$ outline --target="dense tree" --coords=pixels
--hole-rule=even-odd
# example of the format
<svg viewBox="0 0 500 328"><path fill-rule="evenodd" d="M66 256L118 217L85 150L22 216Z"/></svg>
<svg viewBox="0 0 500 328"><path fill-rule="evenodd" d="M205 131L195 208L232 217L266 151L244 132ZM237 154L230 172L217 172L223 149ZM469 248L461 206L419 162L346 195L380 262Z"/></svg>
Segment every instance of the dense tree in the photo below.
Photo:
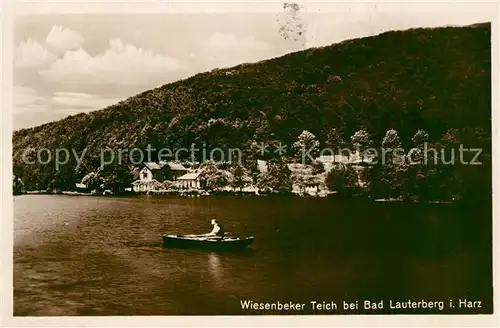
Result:
<svg viewBox="0 0 500 328"><path fill-rule="evenodd" d="M364 158L365 152L373 143L373 142L370 135L366 130L362 129L357 131L356 132L352 137L351 135L351 142L360 156L362 161Z"/></svg>
<svg viewBox="0 0 500 328"><path fill-rule="evenodd" d="M429 138L429 134L427 133L423 130L419 129L412 138L412 142L414 147L419 148L423 148L425 143L428 142Z"/></svg>
<svg viewBox="0 0 500 328"><path fill-rule="evenodd" d="M242 164L235 162L231 167L230 171L231 175L230 183L231 187L235 190L240 190L245 187L251 184L252 182L252 178L249 172L248 171Z"/></svg>
<svg viewBox="0 0 500 328"><path fill-rule="evenodd" d="M244 157L242 165L247 171L250 176L251 180L251 182L256 183L259 173L260 173L257 159L252 159L254 158L249 159L245 158Z"/></svg>
<svg viewBox="0 0 500 328"><path fill-rule="evenodd" d="M200 180L207 190L214 191L218 191L229 185L230 181L230 177L227 171L221 169L213 162L209 162L204 164L202 168L202 172L200 175Z"/></svg>
<svg viewBox="0 0 500 328"><path fill-rule="evenodd" d="M133 180L132 173L131 175L131 170L128 166L124 165L115 165L111 167L107 167L102 171L103 183L103 188L111 190L116 193L123 192L126 188L130 188L132 184Z"/></svg>
<svg viewBox="0 0 500 328"><path fill-rule="evenodd" d="M358 175L354 168L350 165L341 165L339 169L335 169L330 171L327 176L326 181L327 186L330 191L334 191L340 194L344 194L351 195L359 188L358 183Z"/></svg>
<svg viewBox="0 0 500 328"><path fill-rule="evenodd" d="M382 147L390 151L392 151L395 149L400 148L402 147L402 143L396 130L392 129L388 130L382 141Z"/></svg>
<svg viewBox="0 0 500 328"><path fill-rule="evenodd" d="M297 141L293 144L293 148L295 152L295 156L298 162L304 164L309 164L319 155L320 151L320 143L312 133L306 130L305 130L298 136Z"/></svg>
<svg viewBox="0 0 500 328"><path fill-rule="evenodd" d="M372 181L372 184L377 185L377 188L384 190L386 194L389 198L396 198L405 197L406 191L405 193L407 178L406 171L408 168L406 161L406 155L403 150L401 140L396 130L392 129L386 132L386 134L382 140L382 152L381 165L378 169L374 171L379 173L377 177L379 181Z"/></svg>
<svg viewBox="0 0 500 328"><path fill-rule="evenodd" d="M345 147L346 144L341 135L336 128L334 128L329 131L328 132L326 138L326 146L330 148L333 152L335 154L336 154Z"/></svg>
<svg viewBox="0 0 500 328"><path fill-rule="evenodd" d="M287 193L291 192L292 188L292 183L291 172L286 163L279 159L267 162L267 171L261 173L257 182L258 188L263 192L270 192Z"/></svg>

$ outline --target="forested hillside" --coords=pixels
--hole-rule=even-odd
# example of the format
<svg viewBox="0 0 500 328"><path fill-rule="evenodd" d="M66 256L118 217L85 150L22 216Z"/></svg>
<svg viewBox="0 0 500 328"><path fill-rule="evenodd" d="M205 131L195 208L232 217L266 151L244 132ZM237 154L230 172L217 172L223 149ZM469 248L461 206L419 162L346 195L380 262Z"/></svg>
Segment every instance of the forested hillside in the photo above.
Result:
<svg viewBox="0 0 500 328"><path fill-rule="evenodd" d="M467 27L451 27L388 32L377 36L351 40L321 48L315 48L260 62L207 72L136 95L103 110L71 116L59 121L32 128L15 131L13 137L14 174L30 189L47 187L57 174L53 165L26 165L21 162L22 151L28 147L53 149L62 148L74 149L79 155L86 146L89 154L105 147L130 148L135 147L144 148L149 144L154 148L173 148L205 143L206 147L237 148L248 149L252 142L282 142L290 147L303 130L311 131L323 146L328 144L328 136L334 128L339 132L340 138L347 142L356 131L363 129L379 144L388 130L395 128L405 147L411 147L411 137L420 129L428 132L431 142L438 142L451 128L468 143L479 143L486 148L486 159L490 159L491 92L490 24L479 24ZM69 185L97 167L98 163L92 162L78 172L64 172ZM481 167L484 177L490 174L487 167ZM464 147L478 147L471 144Z"/></svg>

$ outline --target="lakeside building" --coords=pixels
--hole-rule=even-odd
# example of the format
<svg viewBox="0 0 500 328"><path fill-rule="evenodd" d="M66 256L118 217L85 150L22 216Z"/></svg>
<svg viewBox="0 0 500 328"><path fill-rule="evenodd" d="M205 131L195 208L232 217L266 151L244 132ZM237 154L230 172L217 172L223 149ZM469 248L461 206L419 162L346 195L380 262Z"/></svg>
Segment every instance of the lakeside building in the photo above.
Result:
<svg viewBox="0 0 500 328"><path fill-rule="evenodd" d="M176 183L177 186L181 189L198 189L202 188L202 184L200 180L201 171L197 171L193 172L190 172L183 175L177 178Z"/></svg>
<svg viewBox="0 0 500 328"><path fill-rule="evenodd" d="M200 177L201 171L196 170L194 171L187 169L182 163L168 162L161 161L159 162L144 162L138 174L137 180L133 182L133 190L137 192L142 192L152 190L158 187L159 184L171 183L170 185L180 189L198 189L202 188L202 185Z"/></svg>
<svg viewBox="0 0 500 328"><path fill-rule="evenodd" d="M179 176L185 175L189 171L182 164L173 162L167 162L161 161L157 163L155 162L147 162L143 163L143 167L139 172L139 181L144 183L151 182L154 180L161 182L167 180L172 181L176 181Z"/></svg>

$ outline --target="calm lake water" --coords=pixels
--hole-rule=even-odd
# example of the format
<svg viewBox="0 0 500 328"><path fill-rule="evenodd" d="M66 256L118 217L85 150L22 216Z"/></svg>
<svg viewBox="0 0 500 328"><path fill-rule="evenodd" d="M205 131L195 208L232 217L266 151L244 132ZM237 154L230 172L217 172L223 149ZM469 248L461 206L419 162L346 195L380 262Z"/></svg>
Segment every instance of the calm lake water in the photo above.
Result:
<svg viewBox="0 0 500 328"><path fill-rule="evenodd" d="M106 197L25 195L14 197L14 315L21 316L214 314L385 313L492 313L491 214L490 209L474 210L447 204L399 204L377 203L364 200L213 196L195 198L166 196ZM210 219L213 215L219 219L226 231L236 235L254 235L256 239L251 251L235 253L220 253L192 250L162 249L161 236L166 233L192 234L210 232ZM304 311L283 312L242 310L241 300L260 302L302 302L306 304ZM398 310L389 308L389 302L409 300L446 301L445 310L427 309ZM457 299L481 300L481 309L449 308L449 299ZM338 311L311 311L310 301L337 302ZM384 310L363 310L363 300L384 301ZM342 301L359 302L359 310L343 312Z"/></svg>

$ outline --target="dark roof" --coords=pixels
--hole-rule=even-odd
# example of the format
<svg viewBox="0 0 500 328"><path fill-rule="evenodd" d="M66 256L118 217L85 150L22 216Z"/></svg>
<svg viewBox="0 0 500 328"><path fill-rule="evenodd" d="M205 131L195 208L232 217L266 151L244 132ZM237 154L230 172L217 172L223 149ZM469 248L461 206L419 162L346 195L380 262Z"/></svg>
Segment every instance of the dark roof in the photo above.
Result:
<svg viewBox="0 0 500 328"><path fill-rule="evenodd" d="M182 164L173 162L167 162L161 161L157 163L155 162L145 162L143 163L150 171L162 169L163 167L168 166L171 170L178 171L187 171L187 170Z"/></svg>

